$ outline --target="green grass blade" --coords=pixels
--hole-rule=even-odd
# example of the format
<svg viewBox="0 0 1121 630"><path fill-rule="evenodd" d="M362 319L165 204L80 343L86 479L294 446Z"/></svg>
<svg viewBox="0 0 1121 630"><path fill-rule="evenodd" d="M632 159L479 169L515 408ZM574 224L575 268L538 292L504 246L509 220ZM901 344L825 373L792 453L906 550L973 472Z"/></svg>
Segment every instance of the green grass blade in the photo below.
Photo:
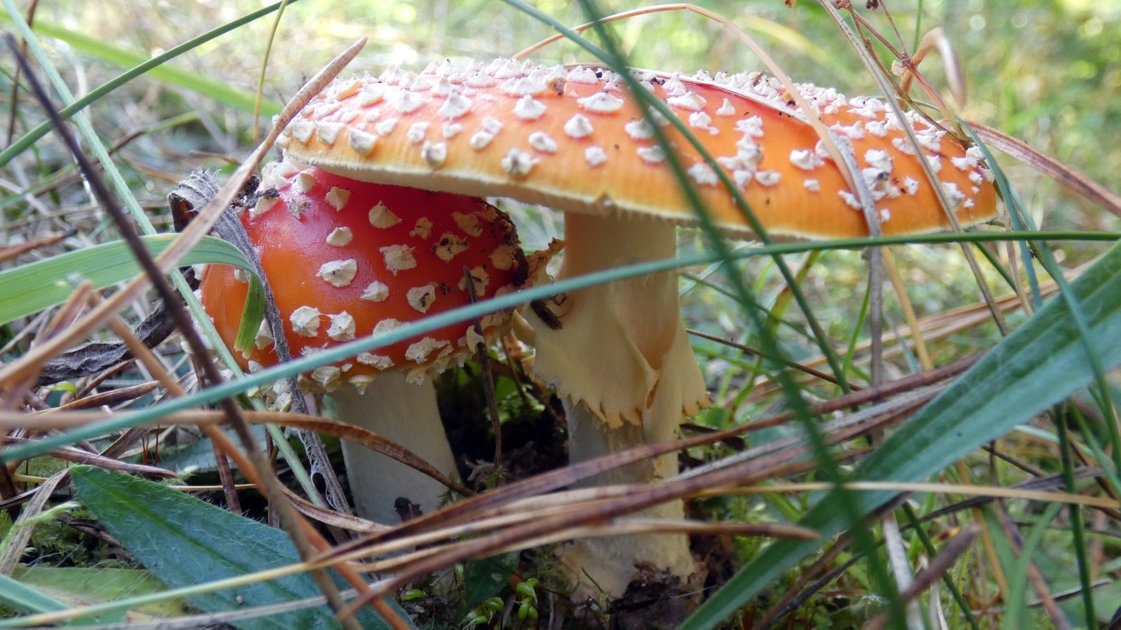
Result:
<svg viewBox="0 0 1121 630"><path fill-rule="evenodd" d="M124 241L115 241L60 255L0 272L0 323L5 323L34 313L65 301L79 282L89 280L97 290L128 280L139 273L139 268ZM253 267L240 251L230 244L214 237L205 237L183 260L184 265L200 263L216 263L232 265L245 270L251 274L255 273ZM140 237L153 255L158 255L177 238L175 234Z"/></svg>
<svg viewBox="0 0 1121 630"><path fill-rule="evenodd" d="M1087 361L1085 343L1067 308L1066 298L1052 299L1027 323L1010 335L896 432L857 469L855 479L866 480L917 481L926 478L1096 379L1096 369ZM1111 369L1121 364L1121 246L1115 246L1071 285L1069 298L1078 301L1103 369ZM714 628L804 557L818 550L822 542L777 541L743 569L689 618L683 628ZM830 493L798 523L821 532L824 540L840 531L846 523L836 492ZM887 491L854 494L860 510L866 513L893 496Z"/></svg>
<svg viewBox="0 0 1121 630"><path fill-rule="evenodd" d="M249 286L234 344L235 349L240 351L249 352L253 350L260 323L264 318L264 293L263 286L259 278L254 274L249 274Z"/></svg>
<svg viewBox="0 0 1121 630"><path fill-rule="evenodd" d="M299 561L298 554L284 532L232 513L156 483L90 466L78 466L72 469L72 480L81 500L122 544L161 581L173 588L193 585L285 566ZM233 591L222 591L193 595L189 600L202 610L213 613L300 600L320 595L319 589L309 575L297 574L255 584L244 585ZM333 614L325 605L314 608L257 619L241 620L237 624L240 628L315 627L337 627ZM387 624L368 610L357 616L364 628L388 628Z"/></svg>

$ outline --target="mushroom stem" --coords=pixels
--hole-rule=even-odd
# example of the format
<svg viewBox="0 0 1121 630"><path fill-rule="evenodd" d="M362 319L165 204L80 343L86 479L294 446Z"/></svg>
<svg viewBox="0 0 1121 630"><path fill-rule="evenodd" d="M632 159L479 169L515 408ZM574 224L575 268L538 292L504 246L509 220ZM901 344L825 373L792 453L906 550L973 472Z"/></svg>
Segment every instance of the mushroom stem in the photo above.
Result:
<svg viewBox="0 0 1121 630"><path fill-rule="evenodd" d="M390 371L375 378L363 395L351 388L341 388L331 394L339 419L372 431L407 448L451 478L457 478L455 461L440 418L434 388L430 380L417 384L408 382L404 373ZM380 523L394 525L402 521L395 504L401 495L418 505L423 513L432 513L440 504L448 489L432 478L383 454L354 443L342 441L342 449L357 515Z"/></svg>
<svg viewBox="0 0 1121 630"><path fill-rule="evenodd" d="M601 285L574 292L551 305L561 327L548 327L533 312L524 316L534 330L535 371L548 382L556 384L565 401L569 434L569 457L575 463L631 447L673 440L683 416L694 414L706 400L705 386L680 318L677 275L670 271ZM559 278L571 277L629 264L674 257L676 241L674 226L652 220L609 218L567 213L565 259ZM563 558L577 576L589 575L599 587L618 598L636 573L635 563L645 563L685 579L696 570L685 534L651 534L580 541L567 550ZM651 461L638 463L597 476L591 484L643 483L677 474L677 454L670 454ZM681 519L684 505L679 501L652 508L644 514Z"/></svg>

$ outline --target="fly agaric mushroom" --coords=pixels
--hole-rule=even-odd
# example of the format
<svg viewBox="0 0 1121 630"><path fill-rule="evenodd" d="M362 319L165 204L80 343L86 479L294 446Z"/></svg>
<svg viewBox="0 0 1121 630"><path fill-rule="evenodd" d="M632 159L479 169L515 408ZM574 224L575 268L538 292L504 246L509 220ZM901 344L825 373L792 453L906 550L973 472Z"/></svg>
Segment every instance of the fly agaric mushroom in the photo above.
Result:
<svg viewBox="0 0 1121 630"><path fill-rule="evenodd" d="M526 262L512 224L505 215L479 198L349 180L313 167L301 167L288 161L267 165L260 189L277 188L278 198L263 197L241 220L259 255L285 326L287 343L293 355L308 355L363 335L387 331L408 322L470 303L464 269L470 269L476 299L482 300L519 287L525 279ZM426 377L472 355L481 338L470 323L445 328L371 352L365 352L341 364L320 366L304 378L314 388L332 394L339 419L364 427L401 444L451 478L457 477L455 463L438 413L434 389ZM382 523L399 523L394 501L402 495L426 512L435 509L446 490L439 482L387 456L343 440L343 450L357 514ZM224 341L232 347L248 287L229 266L209 266L201 284L202 300ZM268 328L263 322L253 352L244 359L250 368L277 362ZM488 337L508 321L508 311L482 318L483 335Z"/></svg>
<svg viewBox="0 0 1121 630"><path fill-rule="evenodd" d="M440 63L416 74L394 68L375 78L337 80L292 122L281 139L289 155L348 177L481 196L508 196L565 212L565 252L561 278L675 255L675 226L695 220L637 103L612 71L590 67L542 66L506 58L487 64ZM565 397L572 462L635 445L672 440L681 420L706 403L706 390L679 316L676 273L661 273L573 292L551 315L525 314L536 348L534 370ZM684 121L736 184L763 226L773 235L814 239L861 236L869 233L861 205L802 112L792 109L780 83L759 73L687 77L636 71L638 79ZM995 192L978 150L966 147L911 112L905 116L920 140L918 150L909 143L901 122L876 98L847 99L835 91L800 85L822 120L853 152L873 197L884 234L928 233L951 225L915 155L923 151L961 225L975 224L996 215ZM621 595L638 560L683 576L695 569L685 537L633 537L615 541L587 541L576 571L590 574L610 595ZM664 129L715 223L732 234L750 235L749 225L710 167L674 128ZM598 482L641 482L677 473L675 456L605 475ZM681 503L666 505L654 513L681 517Z"/></svg>

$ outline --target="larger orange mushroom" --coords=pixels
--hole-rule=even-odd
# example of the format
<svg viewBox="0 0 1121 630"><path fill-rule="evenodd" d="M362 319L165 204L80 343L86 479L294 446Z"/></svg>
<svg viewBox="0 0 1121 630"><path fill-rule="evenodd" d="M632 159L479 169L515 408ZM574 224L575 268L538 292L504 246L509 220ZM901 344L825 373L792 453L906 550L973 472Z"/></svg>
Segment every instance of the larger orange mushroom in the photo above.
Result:
<svg viewBox="0 0 1121 630"><path fill-rule="evenodd" d="M675 255L675 226L696 221L638 104L612 71L588 66L565 67L502 59L486 64L438 63L417 74L394 68L375 78L337 80L285 130L287 154L351 178L482 196L505 196L550 206L565 213L565 248L562 278ZM869 230L858 198L806 119L815 114L853 153L874 199L883 234L903 234L941 230L951 224L932 187L939 186L962 226L988 220L997 213L992 179L978 152L913 114L899 121L875 98L848 99L832 90L799 86L817 111L812 115L793 109L780 84L761 73L688 77L635 71L644 85L683 119L734 182L770 235L815 239L867 235ZM547 322L531 311L523 315L537 352L533 369L565 397L572 461L578 461L630 446L672 440L681 420L706 403L706 390L679 315L676 274L667 272L572 292ZM568 557L611 595L622 594L638 560L685 577L694 570L685 536L632 536L622 540L581 542ZM731 234L750 236L750 226L710 167L674 128L664 128L714 221ZM678 471L675 456L604 475L598 482L633 483L672 476ZM928 181L916 156L921 151L938 175L938 182ZM666 517L682 517L680 502L653 511ZM911 146L902 125L913 125L921 146Z"/></svg>

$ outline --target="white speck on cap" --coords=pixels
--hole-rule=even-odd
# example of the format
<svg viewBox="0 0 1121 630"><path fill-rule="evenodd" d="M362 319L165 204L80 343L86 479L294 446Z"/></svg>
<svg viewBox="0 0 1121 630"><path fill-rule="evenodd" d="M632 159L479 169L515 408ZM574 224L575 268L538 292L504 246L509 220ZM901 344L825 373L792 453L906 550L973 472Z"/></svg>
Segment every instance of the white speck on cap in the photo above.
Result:
<svg viewBox="0 0 1121 630"><path fill-rule="evenodd" d="M447 159L448 152L446 143L442 142L434 142L425 141L421 149L421 155L426 164L433 168L441 166Z"/></svg>
<svg viewBox="0 0 1121 630"><path fill-rule="evenodd" d="M820 182L816 179L808 178L803 181L803 185L805 189L811 192L820 192Z"/></svg>
<svg viewBox="0 0 1121 630"><path fill-rule="evenodd" d="M438 110L439 114L446 119L453 120L457 119L469 112L472 106L472 101L457 90L453 90Z"/></svg>
<svg viewBox="0 0 1121 630"><path fill-rule="evenodd" d="M455 223L462 231L471 236L478 237L482 235L483 229L480 223L479 218L475 213L469 213L453 212L452 216Z"/></svg>
<svg viewBox="0 0 1121 630"><path fill-rule="evenodd" d="M512 147L501 160L501 168L508 174L519 177L528 175L538 160L527 152Z"/></svg>
<svg viewBox="0 0 1121 630"><path fill-rule="evenodd" d="M364 395L367 390L374 380L374 376L366 374L362 374L358 375L354 375L347 379L349 383L359 395Z"/></svg>
<svg viewBox="0 0 1121 630"><path fill-rule="evenodd" d="M425 337L420 340L408 346L405 353L405 358L418 364L424 363L433 351L450 346L450 342L446 340L438 340L432 337Z"/></svg>
<svg viewBox="0 0 1121 630"><path fill-rule="evenodd" d="M324 389L331 389L335 382L339 380L341 372L338 367L329 365L323 365L313 369L311 375L311 380L317 383Z"/></svg>
<svg viewBox="0 0 1121 630"><path fill-rule="evenodd" d="M585 149L584 153L585 159L590 166L594 168L606 162L607 156L602 147L596 146L590 146Z"/></svg>
<svg viewBox="0 0 1121 630"><path fill-rule="evenodd" d="M539 131L535 131L530 134L528 141L531 147L540 152L545 153L556 153L558 146L555 140L546 133Z"/></svg>
<svg viewBox="0 0 1121 630"><path fill-rule="evenodd" d="M891 142L894 148L895 148L902 153L908 155L915 155L916 151L914 146L908 138L901 136L893 137Z"/></svg>
<svg viewBox="0 0 1121 630"><path fill-rule="evenodd" d="M599 113L603 114L615 112L622 108L625 102L624 99L618 97L606 91L601 91L591 95L577 99L578 105L586 111L594 113Z"/></svg>
<svg viewBox="0 0 1121 630"><path fill-rule="evenodd" d="M350 196L350 191L347 189L339 187L332 187L325 197L325 201L337 211L341 211L345 206Z"/></svg>
<svg viewBox="0 0 1121 630"><path fill-rule="evenodd" d="M807 171L811 171L824 163L811 149L793 149L790 154L790 162L799 169Z"/></svg>
<svg viewBox="0 0 1121 630"><path fill-rule="evenodd" d="M348 341L355 338L355 322L353 317L345 311L343 311L335 315L328 315L329 323L329 327L327 331L327 336L331 339L337 341Z"/></svg>
<svg viewBox="0 0 1121 630"><path fill-rule="evenodd" d="M889 152L885 150L875 149L870 149L865 152L864 159L871 167L890 174L893 170L893 161Z"/></svg>
<svg viewBox="0 0 1121 630"><path fill-rule="evenodd" d="M375 124L375 130L378 135L385 136L391 134L396 127L399 121L399 118L392 117L380 121Z"/></svg>
<svg viewBox="0 0 1121 630"><path fill-rule="evenodd" d="M426 217L418 218L413 228L409 233L409 235L425 240L430 236L433 225L432 221Z"/></svg>
<svg viewBox="0 0 1121 630"><path fill-rule="evenodd" d="M424 140L429 126L429 122L416 122L409 126L406 136L406 138L409 143L414 145L419 144Z"/></svg>
<svg viewBox="0 0 1121 630"><path fill-rule="evenodd" d="M437 244L434 249L434 253L444 262L448 262L458 254L469 249L469 244L466 239L451 232L444 232L441 236Z"/></svg>
<svg viewBox="0 0 1121 630"><path fill-rule="evenodd" d="M378 322L373 329L373 334L380 334L389 332L401 326L401 322L394 318L387 318Z"/></svg>
<svg viewBox="0 0 1121 630"><path fill-rule="evenodd" d="M349 227L342 226L334 228L330 234L326 237L325 242L329 245L335 247L344 247L352 241L353 237L353 233Z"/></svg>
<svg viewBox="0 0 1121 630"><path fill-rule="evenodd" d="M729 99L725 98L722 104L716 111L716 116L726 117L730 117L734 116L736 111L734 106L730 103Z"/></svg>
<svg viewBox="0 0 1121 630"><path fill-rule="evenodd" d="M353 280L357 271L357 264L355 259L344 259L326 262L321 265L316 275L324 281L336 287L344 287L349 285Z"/></svg>
<svg viewBox="0 0 1121 630"><path fill-rule="evenodd" d="M387 285L374 279L365 289L359 299L372 302L381 302L388 298L389 293L389 289Z"/></svg>
<svg viewBox="0 0 1121 630"><path fill-rule="evenodd" d="M274 339L269 328L267 320L262 320L260 323L254 339L254 344L257 349L264 349L274 344Z"/></svg>
<svg viewBox="0 0 1121 630"><path fill-rule="evenodd" d="M770 187L778 184L781 180L781 173L777 171L769 170L759 171L755 173L755 180L764 186Z"/></svg>
<svg viewBox="0 0 1121 630"><path fill-rule="evenodd" d="M374 207L369 210L368 215L369 222L373 227L381 229L387 229L396 225L401 222L401 218L391 211L383 202L379 201Z"/></svg>
<svg viewBox="0 0 1121 630"><path fill-rule="evenodd" d="M392 368L395 362L390 357L383 355L378 355L368 352L363 352L356 356L358 362L364 365L370 366L383 371Z"/></svg>
<svg viewBox="0 0 1121 630"><path fill-rule="evenodd" d="M249 215L251 219L253 219L263 214L272 208L277 203L278 199L274 197L268 197L260 196L257 200L253 208L250 209Z"/></svg>
<svg viewBox="0 0 1121 630"><path fill-rule="evenodd" d="M293 311L289 318L291 324L294 332L298 335L306 337L314 337L318 334L320 311L312 306L301 306Z"/></svg>
<svg viewBox="0 0 1121 630"><path fill-rule="evenodd" d="M363 156L369 155L373 151L379 136L352 127L348 131L348 146L356 153Z"/></svg>
<svg viewBox="0 0 1121 630"><path fill-rule="evenodd" d="M424 106L425 99L411 91L402 91L396 92L396 97L392 101L392 105L395 110L403 114L412 113Z"/></svg>
<svg viewBox="0 0 1121 630"><path fill-rule="evenodd" d="M532 121L541 118L546 111L546 105L540 101L536 100L530 95L525 95L517 100L512 111L516 117L522 120Z"/></svg>
<svg viewBox="0 0 1121 630"><path fill-rule="evenodd" d="M735 127L736 130L750 137L761 137L764 135L763 126L763 121L761 117L757 115L752 115L736 122Z"/></svg>
<svg viewBox="0 0 1121 630"><path fill-rule="evenodd" d="M665 152L660 145L653 145L651 146L645 146L637 148L637 152L641 159L648 163L657 163L664 162L666 158Z"/></svg>
<svg viewBox="0 0 1121 630"><path fill-rule="evenodd" d="M861 210L862 206L858 198L848 190L839 190L838 194L842 199L846 205L855 210Z"/></svg>
<svg viewBox="0 0 1121 630"><path fill-rule="evenodd" d="M868 133L876 137L883 138L887 136L888 130L885 122L872 120L865 123L864 127L867 132Z"/></svg>
<svg viewBox="0 0 1121 630"><path fill-rule="evenodd" d="M301 143L306 144L310 141L311 135L315 129L315 125L310 122L305 120L296 120L290 127L292 137Z"/></svg>
<svg viewBox="0 0 1121 630"><path fill-rule="evenodd" d="M354 79L347 82L341 82L335 85L331 93L332 97L338 100L344 100L358 93L363 83L357 79Z"/></svg>
<svg viewBox="0 0 1121 630"><path fill-rule="evenodd" d="M378 82L372 83L368 82L362 89L357 101L359 106L368 107L382 101L387 88L386 84Z"/></svg>
<svg viewBox="0 0 1121 630"><path fill-rule="evenodd" d="M454 137L463 131L464 128L462 124L449 122L444 124L441 129L441 134L446 140Z"/></svg>
<svg viewBox="0 0 1121 630"><path fill-rule="evenodd" d="M400 271L416 268L417 263L413 254L413 248L406 245L391 245L379 249L383 256L387 270L395 275Z"/></svg>
<svg viewBox="0 0 1121 630"><path fill-rule="evenodd" d="M917 194L920 186L920 182L916 179L912 177L908 176L904 178L903 184L905 190L909 195L913 196Z"/></svg>
<svg viewBox="0 0 1121 630"><path fill-rule="evenodd" d="M570 69L566 77L568 82L580 84L593 85L599 83L599 78L596 73L592 68L585 66L581 66Z"/></svg>
<svg viewBox="0 0 1121 630"><path fill-rule="evenodd" d="M548 91L548 84L543 73L539 72L533 72L526 76L516 77L512 77L508 79L500 86L500 90L504 93L513 96L538 95Z"/></svg>
<svg viewBox="0 0 1121 630"><path fill-rule="evenodd" d="M321 142L327 145L333 145L339 133L344 126L342 123L332 122L320 122L316 124L317 136Z"/></svg>
<svg viewBox="0 0 1121 630"><path fill-rule="evenodd" d="M492 265L497 269L504 271L511 268L516 258L517 247L510 245L502 245L493 250L489 257Z"/></svg>
<svg viewBox="0 0 1121 630"><path fill-rule="evenodd" d="M671 96L665 100L671 106L690 111L699 111L703 109L706 102L705 98L694 92L690 91L678 96Z"/></svg>
<svg viewBox="0 0 1121 630"><path fill-rule="evenodd" d="M565 134L574 139L581 139L593 133L593 127L589 119L585 116L581 114L575 114L565 123L564 128Z"/></svg>
<svg viewBox="0 0 1121 630"><path fill-rule="evenodd" d="M294 184L297 190L302 193L307 193L314 189L317 182L313 174L308 171L301 171L295 176Z"/></svg>
<svg viewBox="0 0 1121 630"><path fill-rule="evenodd" d="M407 292L407 300L410 306L415 310L421 313L426 313L436 300L436 287L433 282L428 284L411 288Z"/></svg>
<svg viewBox="0 0 1121 630"><path fill-rule="evenodd" d="M699 162L689 167L687 171L688 174L694 182L700 185L715 186L720 182L714 170L707 163Z"/></svg>
<svg viewBox="0 0 1121 630"><path fill-rule="evenodd" d="M637 141L649 139L654 136L654 128L644 119L636 119L628 122L624 125L624 130L630 138Z"/></svg>
<svg viewBox="0 0 1121 630"><path fill-rule="evenodd" d="M955 209L961 205L967 196L959 189L956 183L950 182L942 182L941 186L949 203L950 203L951 209Z"/></svg>

